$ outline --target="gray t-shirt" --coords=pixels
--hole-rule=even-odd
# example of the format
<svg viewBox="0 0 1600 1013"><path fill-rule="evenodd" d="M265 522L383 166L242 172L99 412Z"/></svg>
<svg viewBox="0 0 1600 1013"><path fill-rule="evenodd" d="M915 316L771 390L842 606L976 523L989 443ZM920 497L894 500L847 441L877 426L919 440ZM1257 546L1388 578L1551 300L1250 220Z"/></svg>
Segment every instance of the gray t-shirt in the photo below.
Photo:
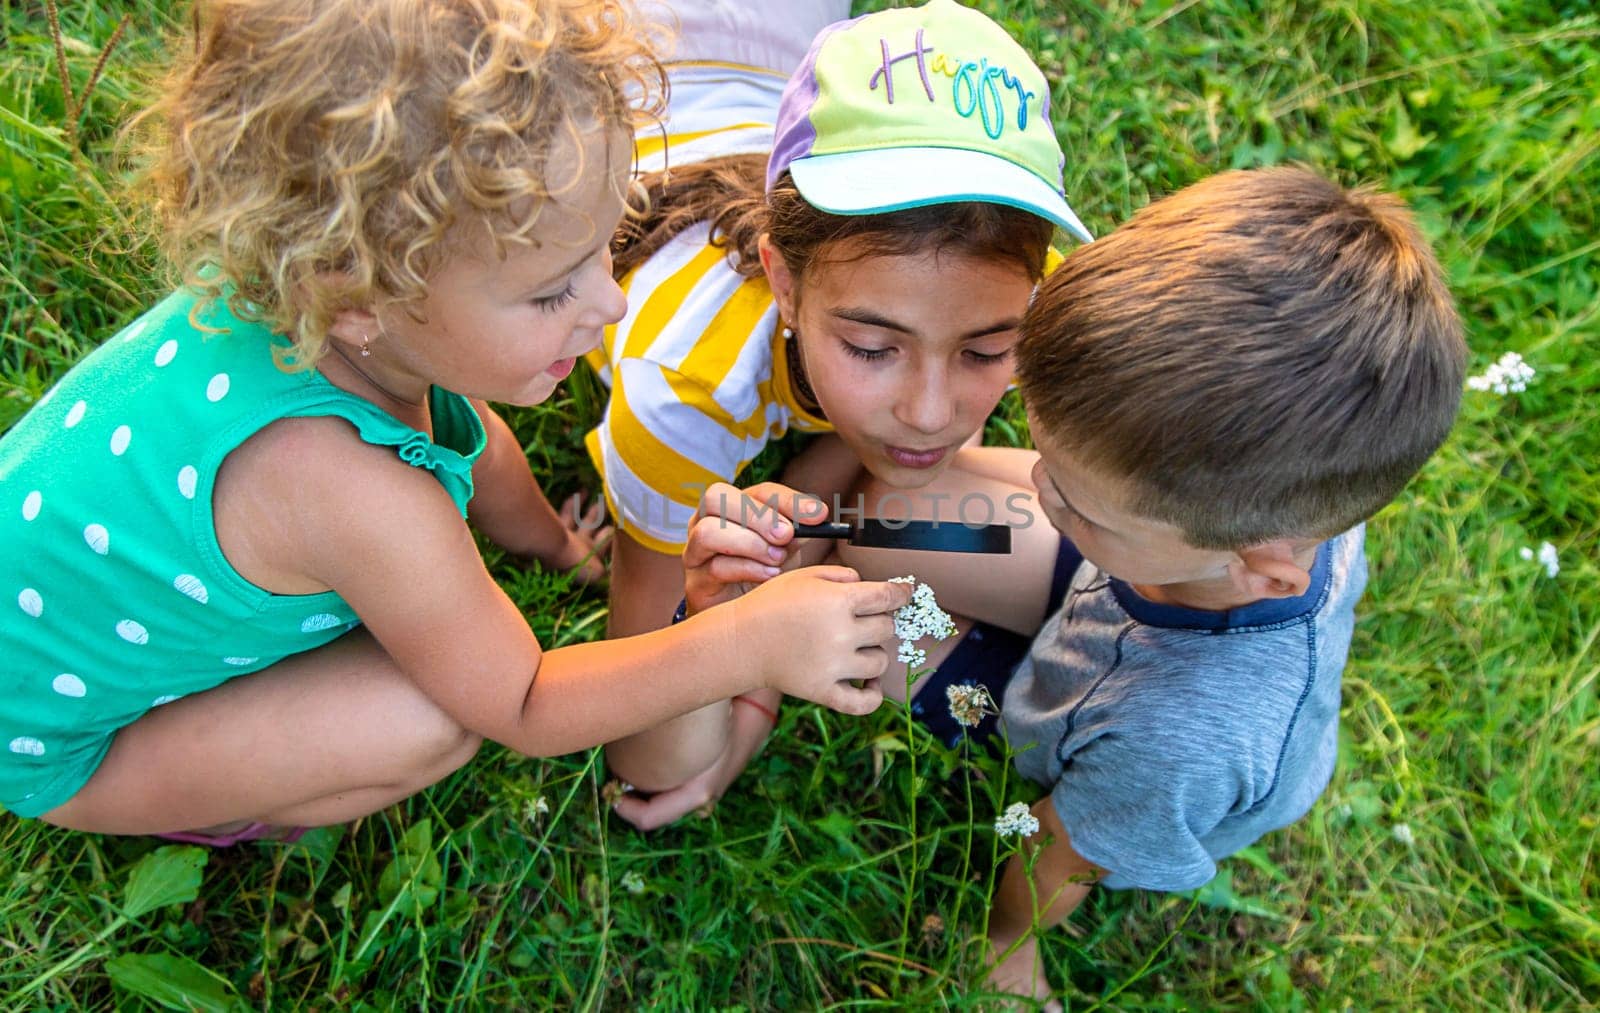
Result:
<svg viewBox="0 0 1600 1013"><path fill-rule="evenodd" d="M1214 877L1217 861L1303 816L1328 783L1336 756L1341 674L1352 633L1355 605L1367 581L1361 525L1320 546L1305 596L1263 601L1226 612L1208 612L1151 603L1086 561L1079 564L1061 611L1047 621L1005 693L1002 720L1023 775L1052 787L1054 805L1077 853L1107 871L1103 886L1173 891L1198 887Z"/></svg>

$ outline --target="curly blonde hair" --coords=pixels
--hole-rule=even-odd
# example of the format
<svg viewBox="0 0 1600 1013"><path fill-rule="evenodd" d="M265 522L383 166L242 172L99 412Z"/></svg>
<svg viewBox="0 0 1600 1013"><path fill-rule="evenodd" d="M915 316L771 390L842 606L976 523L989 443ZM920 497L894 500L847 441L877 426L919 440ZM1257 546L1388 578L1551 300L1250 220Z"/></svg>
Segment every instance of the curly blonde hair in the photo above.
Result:
<svg viewBox="0 0 1600 1013"><path fill-rule="evenodd" d="M665 75L628 0L196 0L192 37L173 47L181 55L135 127L150 139L148 176L167 254L185 284L292 339L291 366L309 369L324 353L327 332L338 311L387 299L416 304L443 258L454 226L481 219L497 247L532 244L540 208L582 179L587 167L552 181L549 163L582 148L583 135L599 130L629 131L660 114Z"/></svg>

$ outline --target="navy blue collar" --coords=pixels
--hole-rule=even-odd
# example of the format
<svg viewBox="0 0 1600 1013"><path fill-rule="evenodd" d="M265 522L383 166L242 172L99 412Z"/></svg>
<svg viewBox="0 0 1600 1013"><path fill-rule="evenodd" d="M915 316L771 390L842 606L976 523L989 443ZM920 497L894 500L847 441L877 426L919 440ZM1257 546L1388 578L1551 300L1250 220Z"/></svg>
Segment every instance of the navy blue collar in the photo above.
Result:
<svg viewBox="0 0 1600 1013"><path fill-rule="evenodd" d="M1299 619L1315 612L1326 596L1331 579L1331 550L1333 539L1318 545L1307 591L1298 597L1259 600L1230 610L1210 611L1152 602L1140 595L1126 582L1111 577L1109 584L1122 607L1135 619L1148 625L1166 628L1223 631L1239 628L1277 625Z"/></svg>

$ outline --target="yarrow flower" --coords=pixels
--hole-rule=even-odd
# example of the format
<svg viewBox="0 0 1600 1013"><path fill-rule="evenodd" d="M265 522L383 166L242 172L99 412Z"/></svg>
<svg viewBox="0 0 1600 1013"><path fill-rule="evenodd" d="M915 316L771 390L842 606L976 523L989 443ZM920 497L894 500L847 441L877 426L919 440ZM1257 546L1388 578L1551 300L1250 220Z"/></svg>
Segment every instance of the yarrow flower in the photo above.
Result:
<svg viewBox="0 0 1600 1013"><path fill-rule="evenodd" d="M1535 560L1544 567L1546 573L1549 578L1554 578L1560 573L1560 566L1558 552L1551 542L1545 541L1540 544L1536 554L1534 549L1527 547L1520 548L1519 557L1526 561L1531 561Z"/></svg>
<svg viewBox="0 0 1600 1013"><path fill-rule="evenodd" d="M1040 824L1037 818L1033 816L1028 805L1022 802L1012 803L995 821L994 826L996 834L1002 837L1018 836L1023 837L1031 836L1039 831Z"/></svg>
<svg viewBox="0 0 1600 1013"><path fill-rule="evenodd" d="M1505 352L1498 361L1490 365L1483 374L1469 377L1466 382L1468 388L1475 391L1492 391L1501 395L1523 392L1536 375L1536 371L1516 352Z"/></svg>
<svg viewBox="0 0 1600 1013"><path fill-rule="evenodd" d="M895 635L900 642L898 661L915 668L926 663L926 650L915 645L916 641L930 637L936 640L943 640L955 634L956 628L952 617L938 606L933 589L927 584L918 583L913 575L891 578L889 582L915 585L911 601L894 613Z"/></svg>
<svg viewBox="0 0 1600 1013"><path fill-rule="evenodd" d="M630 894L641 894L645 888L645 882L642 876L636 871L629 871L620 878L619 885Z"/></svg>
<svg viewBox="0 0 1600 1013"><path fill-rule="evenodd" d="M525 817L530 822L535 822L540 818L548 814L550 809L547 799L541 795L525 805Z"/></svg>
<svg viewBox="0 0 1600 1013"><path fill-rule="evenodd" d="M950 715L960 725L971 728L978 726L986 715L997 714L998 710L987 688L981 685L969 684L950 685L946 691Z"/></svg>
<svg viewBox="0 0 1600 1013"><path fill-rule="evenodd" d="M1415 838L1412 830L1407 823L1396 823L1391 828L1391 833L1394 840L1408 848L1414 846Z"/></svg>

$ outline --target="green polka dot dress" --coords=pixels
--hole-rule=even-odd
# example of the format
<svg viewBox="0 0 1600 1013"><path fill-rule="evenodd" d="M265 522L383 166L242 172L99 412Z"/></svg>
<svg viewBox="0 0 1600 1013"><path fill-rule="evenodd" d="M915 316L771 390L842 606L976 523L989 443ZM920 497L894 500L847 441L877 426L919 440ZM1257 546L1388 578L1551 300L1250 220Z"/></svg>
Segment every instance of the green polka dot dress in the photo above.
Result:
<svg viewBox="0 0 1600 1013"><path fill-rule="evenodd" d="M367 443L392 447L405 463L430 470L464 512L472 492L471 467L486 442L482 423L467 399L435 388L432 394L433 437L408 427L372 404L336 388L314 371L288 372L277 368L271 349L284 343L260 325L237 320L219 301L197 316L195 295L180 289L75 366L0 442L0 659L0 805L21 816L37 816L65 802L90 778L118 731L151 709L325 644L359 623L355 614L338 595L274 596L247 582L227 563L216 540L211 504L214 479L226 454L277 418L334 415L348 420Z"/></svg>

